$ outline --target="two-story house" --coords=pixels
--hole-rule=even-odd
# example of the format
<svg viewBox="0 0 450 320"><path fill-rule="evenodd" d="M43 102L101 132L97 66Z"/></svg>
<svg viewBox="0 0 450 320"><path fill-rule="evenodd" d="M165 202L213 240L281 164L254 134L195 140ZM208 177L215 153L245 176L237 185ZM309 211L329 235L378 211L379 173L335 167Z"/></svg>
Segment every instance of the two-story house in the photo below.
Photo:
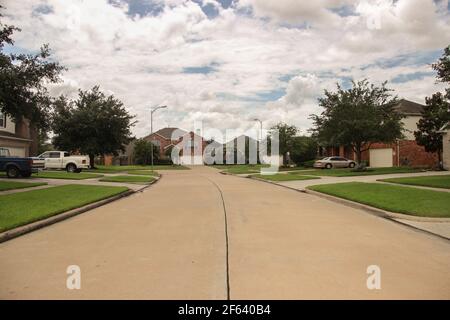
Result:
<svg viewBox="0 0 450 320"><path fill-rule="evenodd" d="M179 153L180 157L177 164L203 164L203 153L208 143L203 137L193 132L188 132L178 128L171 127L165 127L143 138L149 141L158 147L161 159L169 159L171 155L171 150L175 148L179 149Z"/></svg>
<svg viewBox="0 0 450 320"><path fill-rule="evenodd" d="M424 105L407 100L402 99L394 109L405 117L402 120L404 127L403 133L404 137L391 144L377 143L371 144L370 149L362 153L362 160L368 162L369 166L374 167L413 166L420 167L432 167L437 165L438 159L436 153L429 153L425 151L424 147L418 145L415 140L414 131L417 131L417 124L422 115ZM350 146L340 146L323 147L319 149L319 156L339 156L354 160L356 159L355 153Z"/></svg>
<svg viewBox="0 0 450 320"><path fill-rule="evenodd" d="M10 155L14 156L25 157L30 156L30 149L32 146L32 142L29 123L27 120L20 121L20 123L16 123L8 116L0 112L0 147L8 149L10 153Z"/></svg>

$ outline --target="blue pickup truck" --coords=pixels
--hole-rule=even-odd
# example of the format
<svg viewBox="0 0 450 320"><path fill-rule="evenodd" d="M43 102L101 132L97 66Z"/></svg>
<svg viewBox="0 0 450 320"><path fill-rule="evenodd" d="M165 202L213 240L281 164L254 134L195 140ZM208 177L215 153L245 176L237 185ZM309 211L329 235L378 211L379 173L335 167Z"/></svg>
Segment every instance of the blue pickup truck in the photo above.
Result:
<svg viewBox="0 0 450 320"><path fill-rule="evenodd" d="M0 148L0 172L6 172L8 178L18 178L19 176L26 177L30 177L32 173L35 173L44 168L45 164L42 159L27 157L27 158L10 156L9 150L5 148Z"/></svg>

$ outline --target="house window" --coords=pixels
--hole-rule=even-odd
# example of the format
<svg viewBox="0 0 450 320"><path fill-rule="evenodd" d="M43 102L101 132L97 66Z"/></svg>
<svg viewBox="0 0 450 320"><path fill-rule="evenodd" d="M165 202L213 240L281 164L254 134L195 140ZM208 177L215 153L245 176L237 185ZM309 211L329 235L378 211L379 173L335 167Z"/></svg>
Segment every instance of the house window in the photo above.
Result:
<svg viewBox="0 0 450 320"><path fill-rule="evenodd" d="M6 128L6 115L0 112L0 128Z"/></svg>

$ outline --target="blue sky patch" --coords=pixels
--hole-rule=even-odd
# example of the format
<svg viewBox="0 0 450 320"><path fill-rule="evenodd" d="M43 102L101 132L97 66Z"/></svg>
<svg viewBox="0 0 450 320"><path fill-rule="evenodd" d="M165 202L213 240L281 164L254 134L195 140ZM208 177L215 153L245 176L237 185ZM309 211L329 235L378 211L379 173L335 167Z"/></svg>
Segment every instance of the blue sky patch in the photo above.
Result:
<svg viewBox="0 0 450 320"><path fill-rule="evenodd" d="M128 10L127 14L132 17L138 15L142 17L148 15L155 16L162 12L164 8L164 3L155 2L151 0L108 0L111 5L119 5L122 3L128 4Z"/></svg>
<svg viewBox="0 0 450 320"><path fill-rule="evenodd" d="M418 72L406 74L402 74L398 75L391 80L391 82L396 83L403 83L415 80L421 80L426 77L433 76L435 76L435 73L431 71L429 72Z"/></svg>
<svg viewBox="0 0 450 320"><path fill-rule="evenodd" d="M49 14L54 12L53 6L45 4L41 4L36 6L33 9L33 14L36 15L42 14L43 15Z"/></svg>
<svg viewBox="0 0 450 320"><path fill-rule="evenodd" d="M372 64L366 65L360 68L363 70L368 69L372 67L379 67L383 69L393 68L399 66L421 66L433 63L441 57L443 53L443 50L435 50L431 51L425 51L399 55L394 57L379 60Z"/></svg>
<svg viewBox="0 0 450 320"><path fill-rule="evenodd" d="M188 74L207 74L212 73L217 71L216 66L218 65L213 63L214 64L212 64L205 66L199 66L185 67L182 72Z"/></svg>
<svg viewBox="0 0 450 320"><path fill-rule="evenodd" d="M334 13L337 14L342 17L352 16L357 15L354 10L354 8L353 6L345 5L343 6L342 6L334 8L330 8L329 10Z"/></svg>
<svg viewBox="0 0 450 320"><path fill-rule="evenodd" d="M253 102L263 103L271 101L275 101L279 99L285 95L285 89L274 89L276 90L265 91L259 92L252 95L246 96L235 95L235 94L225 92L221 92L217 93L217 97L222 100L229 101Z"/></svg>

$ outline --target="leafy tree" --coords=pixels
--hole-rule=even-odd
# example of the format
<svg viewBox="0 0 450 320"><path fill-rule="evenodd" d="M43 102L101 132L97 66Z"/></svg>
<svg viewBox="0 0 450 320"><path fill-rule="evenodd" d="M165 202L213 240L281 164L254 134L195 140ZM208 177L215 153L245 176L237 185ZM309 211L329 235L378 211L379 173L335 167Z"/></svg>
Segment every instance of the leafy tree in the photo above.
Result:
<svg viewBox="0 0 450 320"><path fill-rule="evenodd" d="M352 84L352 88L345 90L338 83L336 92L325 90L325 96L319 99L319 105L325 109L320 115L310 115L314 123L313 133L319 140L320 144L333 145L344 145L351 146L356 155L356 161L360 164L362 153L370 148L371 144L377 142L390 143L397 139L402 137L402 129L403 125L401 121L402 116L393 109L398 102L397 98L391 96L390 89L386 88L386 82L379 87L369 83L366 79Z"/></svg>
<svg viewBox="0 0 450 320"><path fill-rule="evenodd" d="M273 136L274 132L278 130L279 138L279 152L283 157L283 164L286 164L288 157L287 158L288 152L292 153L295 141L295 138L298 132L298 128L287 124L282 122L281 122L276 125L270 128L269 135Z"/></svg>
<svg viewBox="0 0 450 320"><path fill-rule="evenodd" d="M438 92L429 97L426 98L426 104L422 113L422 117L417 123L418 131L414 132L415 137L418 144L423 146L427 152L435 152L438 156L438 164L440 168L442 166L441 159L441 155L443 147L442 138L442 134L438 132L444 125L450 121L450 105L449 101L442 93Z"/></svg>
<svg viewBox="0 0 450 320"><path fill-rule="evenodd" d="M38 155L44 153L44 152L53 150L53 146L51 145L48 133L44 131L40 130L38 133L38 144L37 153Z"/></svg>
<svg viewBox="0 0 450 320"><path fill-rule="evenodd" d="M139 139L135 142L134 149L134 156L136 164L147 165L147 164L151 164L151 158L152 146L153 148L153 152L154 162L155 162L159 160L159 149L158 147L153 145L150 141L143 139Z"/></svg>
<svg viewBox="0 0 450 320"><path fill-rule="evenodd" d="M13 26L5 25L0 22L0 111L12 117L17 124L25 118L29 120L31 132L37 142L38 130L48 130L50 123L50 117L52 100L47 91L46 84L58 82L60 73L64 68L51 58L50 50L48 45L43 45L38 54L7 54L3 51L5 44L13 45L12 34L20 29ZM37 145L32 147L36 149Z"/></svg>
<svg viewBox="0 0 450 320"><path fill-rule="evenodd" d="M438 92L429 97L426 98L426 105L422 113L422 117L418 123L418 131L414 132L417 144L424 146L427 152L434 152L438 155L439 167L442 168L442 158L441 154L443 149L442 134L438 132L442 127L450 121L450 88L447 88L445 94ZM444 49L444 54L436 63L432 65L433 69L437 71L437 79L442 82L450 83L450 46Z"/></svg>
<svg viewBox="0 0 450 320"><path fill-rule="evenodd" d="M317 148L318 146L316 141L314 138L306 136L298 136L294 138L291 154L291 159L298 165L303 163L307 161L315 159L317 152Z"/></svg>
<svg viewBox="0 0 450 320"><path fill-rule="evenodd" d="M439 81L449 83L450 81L450 45L444 49L444 53L442 57L435 63L432 66L435 71L437 71L437 77Z"/></svg>
<svg viewBox="0 0 450 320"><path fill-rule="evenodd" d="M79 95L77 100L71 102L64 97L60 97L54 104L53 122L52 125L54 134L53 141L53 145L59 148L70 151L77 151L90 156L90 165L94 168L94 157L98 155L109 154L117 155L119 151L124 151L126 145L131 139L130 127L134 125L133 118L127 111L120 100L116 99L113 95L107 96L101 91L97 85L92 90L86 91L79 90Z"/></svg>

